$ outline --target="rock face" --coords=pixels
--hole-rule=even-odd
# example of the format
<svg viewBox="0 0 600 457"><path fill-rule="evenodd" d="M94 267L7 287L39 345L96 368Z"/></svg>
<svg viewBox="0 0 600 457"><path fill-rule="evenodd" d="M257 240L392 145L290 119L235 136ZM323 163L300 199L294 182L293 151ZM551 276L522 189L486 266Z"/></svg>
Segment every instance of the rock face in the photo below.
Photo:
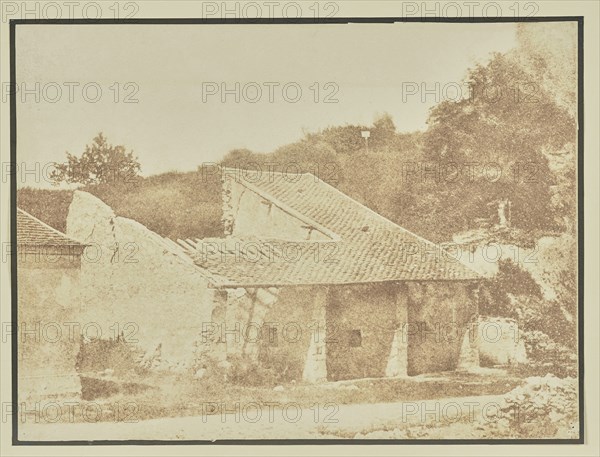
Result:
<svg viewBox="0 0 600 457"><path fill-rule="evenodd" d="M83 255L81 269L81 315L84 337L122 338L141 350L150 365L170 369L180 369L195 368L195 351L202 327L202 323L210 321L213 305L213 293L201 272L175 243L161 237L135 221L115 215L111 208L89 193L76 191L67 217L67 235L89 245Z"/></svg>
<svg viewBox="0 0 600 457"><path fill-rule="evenodd" d="M478 323L478 331L477 335L481 361L482 366L503 365L513 365L528 362L523 338L521 338L517 322L512 319L496 317L481 317Z"/></svg>

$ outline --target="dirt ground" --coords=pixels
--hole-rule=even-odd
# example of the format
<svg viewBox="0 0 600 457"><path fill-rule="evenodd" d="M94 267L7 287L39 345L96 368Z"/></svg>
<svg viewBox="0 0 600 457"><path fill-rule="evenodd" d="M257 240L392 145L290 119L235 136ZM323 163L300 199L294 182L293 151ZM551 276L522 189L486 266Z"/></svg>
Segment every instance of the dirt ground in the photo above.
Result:
<svg viewBox="0 0 600 457"><path fill-rule="evenodd" d="M65 400L28 406L27 414L19 414L19 439L61 441L68 440L221 440L244 439L338 439L342 438L389 439L421 438L445 437L460 438L476 438L476 426L481 419L496 420L502 396L520 382L518 378L495 370L490 372L441 374L404 378L367 379L315 385L289 385L272 388L252 389L233 386L223 386L216 390L200 383L196 385L184 382L179 384L167 383L159 388L135 394L118 394L108 398L82 402L73 399L65 409Z"/></svg>
<svg viewBox="0 0 600 457"><path fill-rule="evenodd" d="M104 422L92 423L87 422L51 424L45 423L28 423L19 425L19 436L21 440L188 440L274 439L305 439L376 438L381 437L394 438L388 434L379 435L372 432L379 429L394 430L428 424L435 427L446 427L454 424L455 431L462 430L462 436L453 435L452 438L473 438L473 425L481 415L488 415L501 400L502 395L488 396L460 397L451 399L388 403L341 405L329 409L322 405L305 408L297 408L290 403L270 408L242 405L237 413L234 408L229 412L189 417L152 419L127 423Z"/></svg>

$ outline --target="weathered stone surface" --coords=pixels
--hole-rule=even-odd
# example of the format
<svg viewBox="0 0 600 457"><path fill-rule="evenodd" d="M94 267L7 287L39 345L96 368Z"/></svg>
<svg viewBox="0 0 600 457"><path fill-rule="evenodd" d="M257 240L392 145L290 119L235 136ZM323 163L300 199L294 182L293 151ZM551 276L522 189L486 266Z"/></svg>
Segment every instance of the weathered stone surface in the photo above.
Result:
<svg viewBox="0 0 600 457"><path fill-rule="evenodd" d="M399 285L396 297L396 320L395 324L396 328L386 369L385 375L388 377L407 376L408 362L408 336L406 332L408 328L407 324L408 320L408 287Z"/></svg>
<svg viewBox="0 0 600 457"><path fill-rule="evenodd" d="M327 323L326 319L327 297L327 293L324 288L320 288L316 291L315 298L315 305L313 311L313 321L310 325L314 330L310 336L310 340L302 376L303 381L313 383L327 380L327 360L326 329Z"/></svg>
<svg viewBox="0 0 600 457"><path fill-rule="evenodd" d="M194 366L195 348L200 338L203 322L210 322L213 305L213 294L200 270L173 244L133 220L115 216L108 206L92 195L76 191L70 208L67 223L67 235L91 245L83 257L81 272L81 286L84 308L81 319L99 327L103 338L113 338L120 335L128 342L141 349L146 358L157 360L156 353L159 352L160 368L184 370Z"/></svg>
<svg viewBox="0 0 600 457"><path fill-rule="evenodd" d="M397 285L363 284L365 285L347 285L331 287L327 307L327 374L330 381L371 377L385 377L395 332L398 327L396 306Z"/></svg>
<svg viewBox="0 0 600 457"><path fill-rule="evenodd" d="M479 350L478 345L473 339L471 330L467 328L464 332L457 365L457 370L467 370L465 371L480 367Z"/></svg>
<svg viewBox="0 0 600 457"><path fill-rule="evenodd" d="M79 262L63 256L52 259L43 257L35 261L19 261L18 266L19 277L18 286L18 391L19 401L27 403L52 396L73 397L81 394L81 383L75 366L80 340L72 323L76 322L79 309L80 298L78 285L80 273Z"/></svg>
<svg viewBox="0 0 600 457"><path fill-rule="evenodd" d="M482 366L501 365L512 365L527 362L527 358L524 344L524 340L520 337L520 331L517 323L514 319L495 317L483 317L479 319L476 336L478 343Z"/></svg>

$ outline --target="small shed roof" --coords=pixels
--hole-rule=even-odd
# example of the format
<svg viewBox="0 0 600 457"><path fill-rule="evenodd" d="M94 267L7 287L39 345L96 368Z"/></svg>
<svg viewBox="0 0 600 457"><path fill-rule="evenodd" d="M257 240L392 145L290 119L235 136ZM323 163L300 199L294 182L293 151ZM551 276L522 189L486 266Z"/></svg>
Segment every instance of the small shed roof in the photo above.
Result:
<svg viewBox="0 0 600 457"><path fill-rule="evenodd" d="M17 208L17 245L40 246L55 246L59 247L66 246L76 246L84 248L86 245L79 242L71 238L46 224L20 208Z"/></svg>

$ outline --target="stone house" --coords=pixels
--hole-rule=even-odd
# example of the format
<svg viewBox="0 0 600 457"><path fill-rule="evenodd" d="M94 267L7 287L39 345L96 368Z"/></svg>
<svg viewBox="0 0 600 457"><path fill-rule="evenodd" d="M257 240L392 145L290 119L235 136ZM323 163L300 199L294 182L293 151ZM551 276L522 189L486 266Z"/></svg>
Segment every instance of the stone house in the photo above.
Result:
<svg viewBox="0 0 600 457"><path fill-rule="evenodd" d="M311 382L369 377L402 376L467 368L478 364L477 342L469 332L477 319L477 290L482 277L447 251L402 228L354 200L311 174L260 173L246 170L222 169L224 239L166 240L132 220L116 216L108 206L89 194L76 192L69 211L66 233L84 243L98 246L100 261L85 263L82 272L83 292L89 318L108 326L113 322L134 323L136 343L144 348L148 364L176 369L203 370L215 361L226 367L241 360L279 371L283 379Z"/></svg>
<svg viewBox="0 0 600 457"><path fill-rule="evenodd" d="M85 245L67 237L21 209L17 209L17 239L18 341L18 387L19 401L30 401L57 396L70 397L79 395L81 391L80 379L75 366L80 340L72 324L78 320L79 308L79 275Z"/></svg>

